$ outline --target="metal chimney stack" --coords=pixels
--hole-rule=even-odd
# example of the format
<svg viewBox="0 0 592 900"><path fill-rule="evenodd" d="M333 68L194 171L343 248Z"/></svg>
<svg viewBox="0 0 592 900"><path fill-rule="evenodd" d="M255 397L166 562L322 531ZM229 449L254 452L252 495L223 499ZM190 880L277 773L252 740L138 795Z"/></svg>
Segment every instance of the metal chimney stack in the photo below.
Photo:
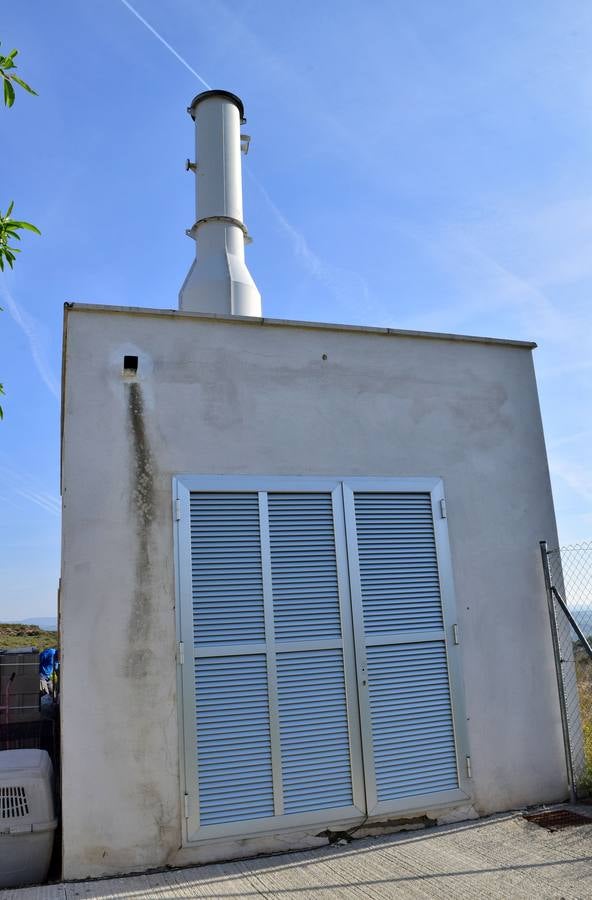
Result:
<svg viewBox="0 0 592 900"><path fill-rule="evenodd" d="M262 315L261 296L246 266L244 248L249 240L243 217L240 126L245 122L243 102L235 94L221 90L210 90L196 96L187 110L196 123L196 163L186 163L196 173L196 222L186 233L196 241L196 257L179 293L179 308L183 310L258 317Z"/></svg>

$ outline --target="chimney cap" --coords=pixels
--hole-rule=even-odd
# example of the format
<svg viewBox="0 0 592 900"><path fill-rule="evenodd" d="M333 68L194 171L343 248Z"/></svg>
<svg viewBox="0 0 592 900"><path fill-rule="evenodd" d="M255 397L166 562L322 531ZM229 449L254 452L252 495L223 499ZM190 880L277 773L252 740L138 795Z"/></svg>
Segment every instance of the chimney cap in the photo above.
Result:
<svg viewBox="0 0 592 900"><path fill-rule="evenodd" d="M187 111L195 121L195 108L201 101L215 96L224 97L234 102L238 109L240 117L241 123L242 124L246 123L246 119L244 115L244 106L242 100L236 95L228 91L219 89L213 89L201 93L195 96L187 110Z"/></svg>

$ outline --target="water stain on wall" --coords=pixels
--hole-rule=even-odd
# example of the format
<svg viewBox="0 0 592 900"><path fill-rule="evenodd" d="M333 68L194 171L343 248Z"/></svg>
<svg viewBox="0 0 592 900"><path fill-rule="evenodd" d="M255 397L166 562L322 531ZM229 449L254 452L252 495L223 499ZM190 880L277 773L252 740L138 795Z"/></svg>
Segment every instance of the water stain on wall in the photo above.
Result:
<svg viewBox="0 0 592 900"><path fill-rule="evenodd" d="M131 443L130 451L132 494L131 499L132 525L136 532L135 586L128 631L129 654L126 674L135 679L145 678L150 671L151 657L148 640L150 635L152 615L151 592L151 531L155 513L154 478L154 463L146 430L143 399L140 384L134 381L127 386L127 412Z"/></svg>

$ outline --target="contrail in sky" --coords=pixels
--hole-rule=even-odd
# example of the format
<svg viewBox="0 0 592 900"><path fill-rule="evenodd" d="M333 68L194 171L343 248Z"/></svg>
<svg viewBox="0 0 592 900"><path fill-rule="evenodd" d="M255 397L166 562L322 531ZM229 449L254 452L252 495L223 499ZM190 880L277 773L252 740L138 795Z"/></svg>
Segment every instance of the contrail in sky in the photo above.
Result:
<svg viewBox="0 0 592 900"><path fill-rule="evenodd" d="M28 340L32 356L39 374L46 386L56 399L60 400L60 387L46 359L41 344L36 320L17 303L4 282L0 282L0 292L4 298L9 313L17 325L21 328Z"/></svg>
<svg viewBox="0 0 592 900"><path fill-rule="evenodd" d="M149 31L176 57L178 61L202 83L206 89L211 90L211 87L189 64L159 33L153 26L149 24L131 4L126 0L120 0L123 4Z"/></svg>
<svg viewBox="0 0 592 900"><path fill-rule="evenodd" d="M344 303L348 301L352 291L358 292L358 302L369 303L369 291L365 280L357 273L331 265L317 255L309 246L304 236L289 222L281 211L275 204L265 188L251 170L245 165L247 173L260 192L279 225L289 239L293 253L301 262L305 270L327 288L339 302Z"/></svg>
<svg viewBox="0 0 592 900"><path fill-rule="evenodd" d="M61 503L59 499L41 488L40 483L35 476L17 470L0 462L0 484L4 483L5 488L35 504L53 515L59 515L61 511ZM14 504L14 499L10 501Z"/></svg>
<svg viewBox="0 0 592 900"><path fill-rule="evenodd" d="M294 255L301 261L309 274L316 278L335 295L338 300L342 299L343 290L339 283L340 270L330 266L318 257L309 247L303 235L298 232L289 222L273 202L265 189L253 174L249 172L275 217L290 241ZM210 91L212 87L187 62L131 4L128 0L121 0L122 4L165 46L181 64L197 78ZM363 294L368 300L368 290L362 277L358 276Z"/></svg>

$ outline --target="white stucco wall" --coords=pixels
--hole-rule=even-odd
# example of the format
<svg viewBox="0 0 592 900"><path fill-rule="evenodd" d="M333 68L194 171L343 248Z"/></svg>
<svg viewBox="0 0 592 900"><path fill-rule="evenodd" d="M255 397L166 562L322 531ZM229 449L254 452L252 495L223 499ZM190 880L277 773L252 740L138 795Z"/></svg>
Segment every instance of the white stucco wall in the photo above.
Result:
<svg viewBox="0 0 592 900"><path fill-rule="evenodd" d="M557 538L530 346L371 330L210 318L197 314L76 306L66 310L65 377L63 419L63 561L61 594L64 875L69 879L250 852L273 844L272 840L182 851L176 683L171 475L183 473L441 476L444 480L462 643L475 807L481 814L566 796L560 722L538 542ZM139 355L138 379L122 376L123 354Z"/></svg>

